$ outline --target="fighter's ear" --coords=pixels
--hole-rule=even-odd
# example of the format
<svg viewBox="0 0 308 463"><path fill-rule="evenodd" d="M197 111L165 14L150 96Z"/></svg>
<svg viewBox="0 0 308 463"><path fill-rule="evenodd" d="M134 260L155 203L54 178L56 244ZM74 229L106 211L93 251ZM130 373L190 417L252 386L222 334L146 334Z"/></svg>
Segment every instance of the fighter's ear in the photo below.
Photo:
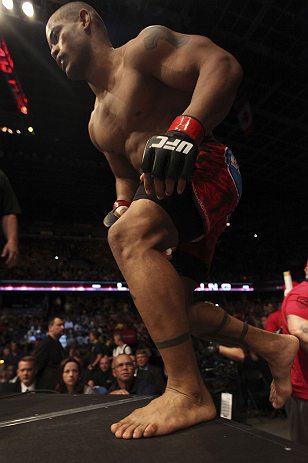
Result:
<svg viewBox="0 0 308 463"><path fill-rule="evenodd" d="M84 28L86 29L90 26L91 22L91 17L89 11L85 9L81 9L79 15L80 19L83 24Z"/></svg>

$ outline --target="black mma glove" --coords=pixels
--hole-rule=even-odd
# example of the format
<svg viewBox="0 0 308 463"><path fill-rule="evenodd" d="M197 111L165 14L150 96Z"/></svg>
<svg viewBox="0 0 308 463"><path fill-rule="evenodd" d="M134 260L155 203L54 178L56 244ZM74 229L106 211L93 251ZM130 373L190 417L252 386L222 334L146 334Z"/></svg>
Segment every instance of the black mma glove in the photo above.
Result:
<svg viewBox="0 0 308 463"><path fill-rule="evenodd" d="M103 220L103 224L108 228L110 228L118 219L121 215L121 213L123 209L127 210L130 205L130 203L126 201L120 200L115 202L113 205L113 210L108 213Z"/></svg>
<svg viewBox="0 0 308 463"><path fill-rule="evenodd" d="M197 119L184 115L176 117L168 130L164 135L155 135L150 138L147 143L144 152L141 167L141 172L150 173L152 177L157 177L163 180L167 177L175 181L183 177L186 181L190 176L198 154L198 147L201 143L204 137L204 130L202 125Z"/></svg>

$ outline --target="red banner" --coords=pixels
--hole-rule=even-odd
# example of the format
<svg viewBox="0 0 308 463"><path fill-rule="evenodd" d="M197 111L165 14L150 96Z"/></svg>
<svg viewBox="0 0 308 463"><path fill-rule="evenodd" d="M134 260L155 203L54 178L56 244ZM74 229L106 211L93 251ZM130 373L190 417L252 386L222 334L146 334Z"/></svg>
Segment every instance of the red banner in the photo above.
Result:
<svg viewBox="0 0 308 463"><path fill-rule="evenodd" d="M24 114L27 114L28 110L28 102L23 91L14 68L14 64L11 58L4 39L0 35L0 68L6 77L8 84L17 104L18 109Z"/></svg>

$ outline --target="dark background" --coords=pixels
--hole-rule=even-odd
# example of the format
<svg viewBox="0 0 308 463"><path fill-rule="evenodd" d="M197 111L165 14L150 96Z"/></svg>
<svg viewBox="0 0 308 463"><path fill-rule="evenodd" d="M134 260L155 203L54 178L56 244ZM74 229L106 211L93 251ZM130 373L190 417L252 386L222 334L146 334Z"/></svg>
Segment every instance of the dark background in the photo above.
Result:
<svg viewBox="0 0 308 463"><path fill-rule="evenodd" d="M96 8L106 22L113 45L117 47L134 37L145 27L152 24L163 24L179 32L205 35L235 56L243 67L244 77L238 93L238 100L246 92L253 114L254 130L247 139L240 127L234 108L213 134L232 149L239 163L243 179L243 194L240 204L231 217L231 225L222 236L217 247L216 262L231 269L235 260L248 257L251 265L257 267L260 260L275 264L281 272L291 269L298 278L303 277L302 270L308 258L307 239L307 218L308 72L308 6L306 0L210 0L166 1L113 0L109 1L88 1L90 5ZM51 57L45 36L46 19L65 1L49 2L36 0L37 20L23 19L16 13L8 15L0 5L0 32L6 42L20 82L29 104L28 116L22 115L18 110L3 73L0 74L0 125L22 130L21 135L0 132L0 168L8 175L22 208L21 232L34 223L90 224L100 227L102 218L111 207L115 198L113 177L103 155L92 146L87 131L87 125L94 102L94 96L85 82L70 82ZM35 135L28 134L26 127L33 125Z"/></svg>

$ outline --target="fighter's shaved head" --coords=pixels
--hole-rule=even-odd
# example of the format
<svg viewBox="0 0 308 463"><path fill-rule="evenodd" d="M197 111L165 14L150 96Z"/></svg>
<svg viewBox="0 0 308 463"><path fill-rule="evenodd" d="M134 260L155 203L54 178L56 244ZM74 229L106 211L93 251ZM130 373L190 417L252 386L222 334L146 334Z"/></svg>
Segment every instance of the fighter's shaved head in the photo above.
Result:
<svg viewBox="0 0 308 463"><path fill-rule="evenodd" d="M71 2L66 4L62 6L57 10L53 14L49 19L48 23L56 20L72 22L78 22L80 19L80 10L87 10L90 14L92 19L99 27L104 33L108 37L107 29L102 19L95 9L86 3L77 1L78 2Z"/></svg>
<svg viewBox="0 0 308 463"><path fill-rule="evenodd" d="M88 11L95 17L101 21L102 21L101 17L98 14L95 9L86 3L82 2L71 2L62 6L57 10L55 12L52 16L54 18L71 21L72 22L78 21L79 17L79 14L82 9L86 9Z"/></svg>

